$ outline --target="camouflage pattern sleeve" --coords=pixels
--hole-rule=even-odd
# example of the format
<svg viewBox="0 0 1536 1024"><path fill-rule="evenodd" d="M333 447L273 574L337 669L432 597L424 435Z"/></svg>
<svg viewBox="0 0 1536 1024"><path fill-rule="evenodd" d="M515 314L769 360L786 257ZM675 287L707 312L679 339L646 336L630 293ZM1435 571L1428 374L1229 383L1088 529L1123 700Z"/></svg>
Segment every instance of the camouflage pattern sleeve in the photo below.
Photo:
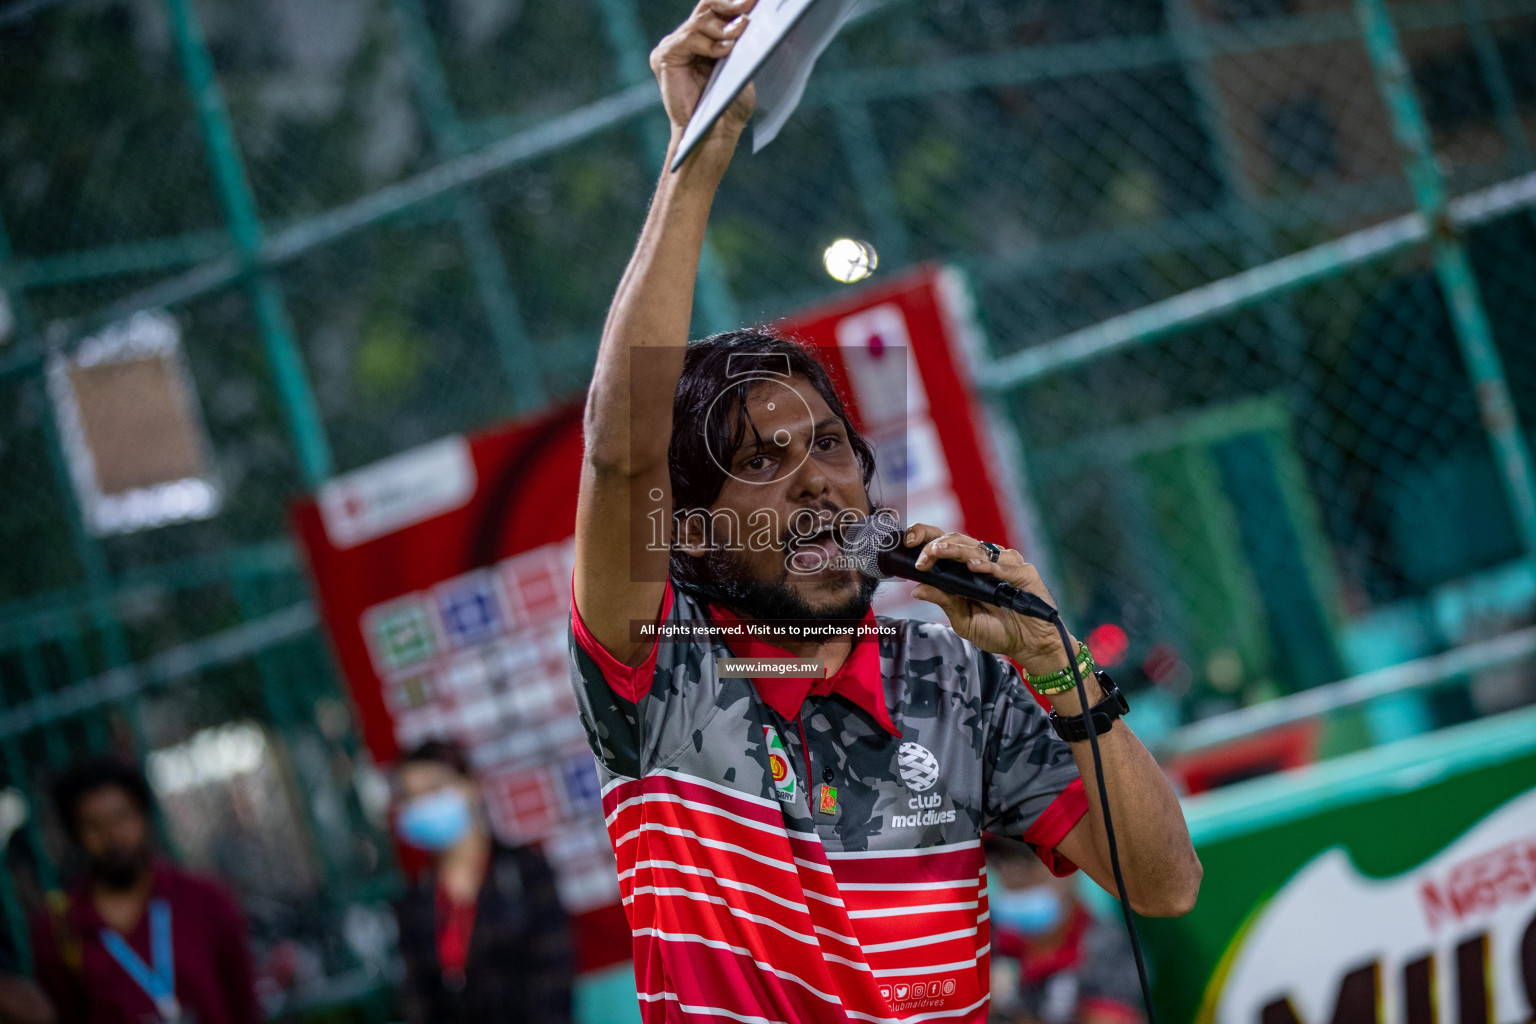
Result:
<svg viewBox="0 0 1536 1024"><path fill-rule="evenodd" d="M569 647L579 716L597 760L610 775L634 779L671 762L679 752L700 742L702 726L708 723L722 702L721 683L714 670L716 658L730 653L722 641L695 637L694 630L709 621L705 608L668 582L657 623L672 636L660 638L639 666L624 666L592 637L573 608ZM749 686L732 688L738 697L751 693ZM686 627L686 635L679 639L677 631Z"/></svg>
<svg viewBox="0 0 1536 1024"><path fill-rule="evenodd" d="M1087 801L1069 745L1054 734L1046 714L1024 686L1013 665L998 656L978 651L978 677L982 685L983 718L987 729L983 759L984 807L983 828L997 835L1021 839L1031 845L1055 874L1066 874L1076 868L1053 850L1087 810Z"/></svg>
<svg viewBox="0 0 1536 1024"><path fill-rule="evenodd" d="M573 600L571 606L571 625L569 643L573 682L580 716L594 754L602 765L616 775L631 778L640 776L640 715L638 706L649 694L654 679L660 643L655 643L646 659L636 667L623 664L601 645L586 627ZM657 617L658 623L667 621L674 611L673 590L669 579Z"/></svg>

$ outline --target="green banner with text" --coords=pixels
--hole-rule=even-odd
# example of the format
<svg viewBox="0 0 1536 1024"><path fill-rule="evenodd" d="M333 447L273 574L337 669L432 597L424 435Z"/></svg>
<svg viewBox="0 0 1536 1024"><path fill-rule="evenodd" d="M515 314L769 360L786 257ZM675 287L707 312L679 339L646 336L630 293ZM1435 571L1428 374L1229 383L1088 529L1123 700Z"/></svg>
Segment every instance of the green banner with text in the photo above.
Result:
<svg viewBox="0 0 1536 1024"><path fill-rule="evenodd" d="M1236 785L1189 801L1186 810L1206 874L1196 909L1184 919L1141 921L1155 969L1155 991L1163 1021L1228 1024L1524 1024L1536 1019L1536 709L1512 713L1294 772Z"/></svg>

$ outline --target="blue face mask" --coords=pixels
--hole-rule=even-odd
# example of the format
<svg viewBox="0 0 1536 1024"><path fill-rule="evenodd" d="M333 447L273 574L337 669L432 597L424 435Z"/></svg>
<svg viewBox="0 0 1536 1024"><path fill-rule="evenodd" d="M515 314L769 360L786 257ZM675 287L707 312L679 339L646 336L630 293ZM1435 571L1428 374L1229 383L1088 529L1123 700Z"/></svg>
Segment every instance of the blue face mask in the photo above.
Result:
<svg viewBox="0 0 1536 1024"><path fill-rule="evenodd" d="M451 848L469 832L473 823L472 812L468 801L459 790L448 788L418 797L403 805L398 816L396 828L398 836L409 845L431 852L440 852Z"/></svg>
<svg viewBox="0 0 1536 1024"><path fill-rule="evenodd" d="M989 893L990 918L999 929L1033 937L1049 933L1061 922L1063 914L1062 899L1055 889L1047 885L1037 885L1018 890L997 890Z"/></svg>

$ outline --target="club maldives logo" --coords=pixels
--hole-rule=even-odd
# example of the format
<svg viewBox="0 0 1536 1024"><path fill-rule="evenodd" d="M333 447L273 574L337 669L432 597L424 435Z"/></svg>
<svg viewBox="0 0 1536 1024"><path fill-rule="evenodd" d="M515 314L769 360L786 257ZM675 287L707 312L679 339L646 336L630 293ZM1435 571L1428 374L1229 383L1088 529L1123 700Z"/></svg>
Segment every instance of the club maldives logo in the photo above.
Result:
<svg viewBox="0 0 1536 1024"><path fill-rule="evenodd" d="M791 803L795 798L796 790L796 779L790 767L784 745L776 729L771 726L763 726L765 742L768 749L769 770L778 800Z"/></svg>
<svg viewBox="0 0 1536 1024"><path fill-rule="evenodd" d="M945 998L955 995L958 986L956 978L952 976L943 979L904 980L879 984L880 995L892 1008L902 1011L942 1005Z"/></svg>
<svg viewBox="0 0 1536 1024"><path fill-rule="evenodd" d="M892 814L891 828L910 828L953 823L956 819L956 811L952 808L943 810L944 797L940 792L928 793L939 781L940 769L938 761L930 750L918 743L908 741L900 745L897 756L898 773L912 795L906 802L911 814Z"/></svg>
<svg viewBox="0 0 1536 1024"><path fill-rule="evenodd" d="M905 742L900 745L898 752L898 770L903 781L910 790L920 793L932 788L938 782L939 766L937 759L926 747L914 742Z"/></svg>
<svg viewBox="0 0 1536 1024"><path fill-rule="evenodd" d="M1505 803L1428 861L1398 876L1378 880L1361 875L1343 848L1329 849L1302 868L1243 926L1208 988L1197 1024L1380 1024L1403 1021L1527 1022L1536 1008L1536 789Z"/></svg>

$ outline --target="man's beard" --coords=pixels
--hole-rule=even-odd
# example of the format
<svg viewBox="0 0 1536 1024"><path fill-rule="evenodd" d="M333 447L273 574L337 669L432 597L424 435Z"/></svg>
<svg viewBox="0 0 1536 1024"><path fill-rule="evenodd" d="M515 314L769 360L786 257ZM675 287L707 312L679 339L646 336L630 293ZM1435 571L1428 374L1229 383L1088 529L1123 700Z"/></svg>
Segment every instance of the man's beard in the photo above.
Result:
<svg viewBox="0 0 1536 1024"><path fill-rule="evenodd" d="M132 850L112 849L100 856L89 858L87 866L92 879L108 890L121 891L132 888L150 866L151 856L147 846Z"/></svg>
<svg viewBox="0 0 1536 1024"><path fill-rule="evenodd" d="M809 582L780 581L766 582L753 578L747 568L729 551L715 548L701 558L702 577L708 583L694 583L708 599L724 606L746 619L763 622L794 620L859 621L868 613L879 581L860 575L856 576L857 589L840 602L830 607L813 607L803 598L801 588L812 586Z"/></svg>

